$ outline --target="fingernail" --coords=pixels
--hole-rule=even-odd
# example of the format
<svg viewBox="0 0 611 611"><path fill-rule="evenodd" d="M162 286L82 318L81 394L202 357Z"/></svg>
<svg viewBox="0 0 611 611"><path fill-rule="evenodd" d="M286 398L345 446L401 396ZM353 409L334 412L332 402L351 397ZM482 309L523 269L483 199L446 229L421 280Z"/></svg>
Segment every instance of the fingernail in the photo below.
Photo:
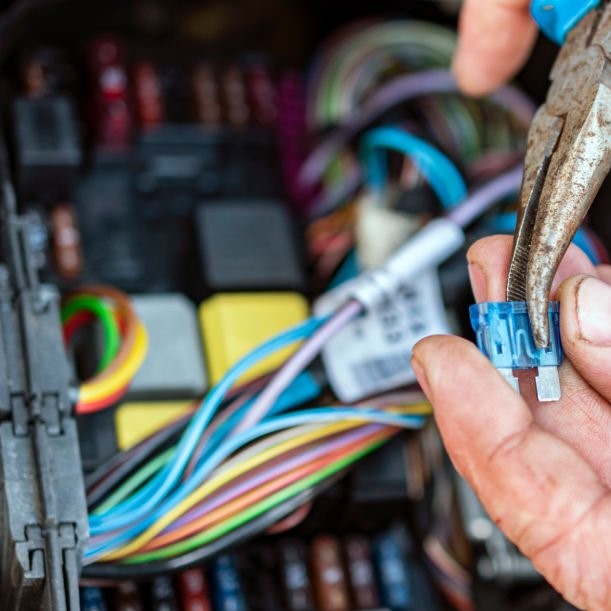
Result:
<svg viewBox="0 0 611 611"><path fill-rule="evenodd" d="M487 281L486 276L480 264L475 262L469 262L468 266L468 270L473 294L477 302L484 300L486 295L487 287Z"/></svg>
<svg viewBox="0 0 611 611"><path fill-rule="evenodd" d="M424 393L430 398L430 386L426 374L425 369L422 364L418 359L415 354L412 354L411 361L411 366Z"/></svg>
<svg viewBox="0 0 611 611"><path fill-rule="evenodd" d="M578 285L576 302L577 316L581 338L596 346L611 346L611 286L595 278L588 277Z"/></svg>

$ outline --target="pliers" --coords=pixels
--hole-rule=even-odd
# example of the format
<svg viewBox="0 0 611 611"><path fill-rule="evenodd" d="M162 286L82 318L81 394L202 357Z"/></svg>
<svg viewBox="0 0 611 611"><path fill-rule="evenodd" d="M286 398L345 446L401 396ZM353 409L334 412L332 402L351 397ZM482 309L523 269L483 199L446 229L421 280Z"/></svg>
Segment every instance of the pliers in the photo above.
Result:
<svg viewBox="0 0 611 611"><path fill-rule="evenodd" d="M546 348L549 344L548 304L552 282L561 260L611 168L611 0L533 0L532 12L542 28L563 44L550 76L552 83L545 103L538 111L529 132L525 168L507 287L507 301L527 301L533 336L538 348Z"/></svg>

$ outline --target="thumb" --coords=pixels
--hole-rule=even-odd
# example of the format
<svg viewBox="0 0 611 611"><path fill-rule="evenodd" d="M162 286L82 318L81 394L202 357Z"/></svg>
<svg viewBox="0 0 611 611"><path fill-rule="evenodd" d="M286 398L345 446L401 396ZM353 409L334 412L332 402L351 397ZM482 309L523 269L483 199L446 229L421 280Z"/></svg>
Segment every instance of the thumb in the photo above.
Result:
<svg viewBox="0 0 611 611"><path fill-rule="evenodd" d="M579 275L569 279L561 285L559 296L561 304L561 331L563 347L567 356L581 376L602 396L611 403L611 378L609 374L611 363L611 286L596 277L584 275Z"/></svg>

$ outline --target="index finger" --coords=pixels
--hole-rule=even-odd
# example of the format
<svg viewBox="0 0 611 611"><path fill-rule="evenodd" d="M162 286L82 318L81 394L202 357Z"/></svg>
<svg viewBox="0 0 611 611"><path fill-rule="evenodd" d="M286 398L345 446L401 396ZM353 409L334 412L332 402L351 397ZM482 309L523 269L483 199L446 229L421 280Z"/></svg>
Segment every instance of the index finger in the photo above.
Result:
<svg viewBox="0 0 611 611"><path fill-rule="evenodd" d="M514 76L527 59L536 39L537 28L529 13L530 0L465 0L459 27L459 40L453 68L460 87L466 93L472 95L483 95L489 93Z"/></svg>

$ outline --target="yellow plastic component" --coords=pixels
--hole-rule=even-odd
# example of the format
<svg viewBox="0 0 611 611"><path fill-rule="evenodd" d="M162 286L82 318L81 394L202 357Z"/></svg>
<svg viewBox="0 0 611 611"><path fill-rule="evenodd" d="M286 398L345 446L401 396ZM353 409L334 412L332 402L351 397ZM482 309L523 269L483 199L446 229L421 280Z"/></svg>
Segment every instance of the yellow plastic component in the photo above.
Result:
<svg viewBox="0 0 611 611"><path fill-rule="evenodd" d="M203 343L205 347L211 382L215 384L236 361L263 342L278 333L305 320L309 314L308 302L299 294L290 292L276 293L220 293L203 302L199 309L199 314ZM280 351L261 361L239 379L239 384L254 379L277 368L291 355L298 343Z"/></svg>
<svg viewBox="0 0 611 611"><path fill-rule="evenodd" d="M120 450L125 450L135 445L144 439L172 423L179 417L190 410L193 403L193 399L189 400L154 402L135 402L123 404L117 408L115 415L115 427L118 446Z"/></svg>

